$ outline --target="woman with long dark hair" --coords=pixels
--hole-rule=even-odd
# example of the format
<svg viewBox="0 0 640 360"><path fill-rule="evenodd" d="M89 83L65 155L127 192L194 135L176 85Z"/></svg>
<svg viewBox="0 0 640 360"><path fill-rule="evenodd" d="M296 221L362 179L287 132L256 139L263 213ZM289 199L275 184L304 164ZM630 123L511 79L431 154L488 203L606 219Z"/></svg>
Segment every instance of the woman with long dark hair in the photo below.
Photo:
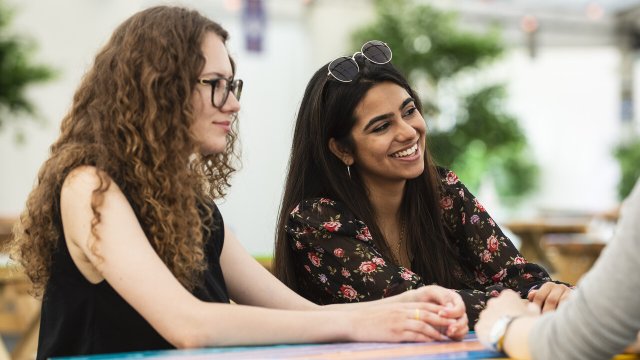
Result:
<svg viewBox="0 0 640 360"><path fill-rule="evenodd" d="M419 98L403 76L391 64L391 48L379 41L369 41L353 57L341 57L320 68L309 81L297 117L286 184L277 228L275 260L275 274L287 285L308 299L321 304L365 301L379 299L432 283L458 290L464 299L471 325L475 322L487 299L505 288L510 288L551 310L570 292L566 285L553 283L544 268L526 262L478 201L451 171L436 166L428 151L427 131Z"/></svg>

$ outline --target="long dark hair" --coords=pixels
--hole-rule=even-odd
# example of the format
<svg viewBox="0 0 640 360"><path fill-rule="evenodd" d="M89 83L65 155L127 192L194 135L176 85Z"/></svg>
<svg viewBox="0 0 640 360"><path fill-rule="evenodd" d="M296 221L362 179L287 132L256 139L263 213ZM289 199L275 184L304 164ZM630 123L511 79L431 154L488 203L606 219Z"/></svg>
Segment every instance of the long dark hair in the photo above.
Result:
<svg viewBox="0 0 640 360"><path fill-rule="evenodd" d="M352 166L350 178L343 162L331 152L328 145L330 138L334 138L347 149L353 151L354 145L350 133L356 122L354 113L357 106L374 85L384 82L392 82L404 88L412 98L416 99L416 107L422 113L422 108L419 98L403 76L392 64L377 65L356 56L361 71L351 83L342 83L327 75L327 65L322 66L313 76L307 86L297 117L284 193L276 233L274 270L277 277L293 290L299 289L292 246L285 228L290 212L305 198L326 197L342 202L356 217L367 224L376 245L388 259L393 259L391 252L379 227L364 183L359 175L357 162ZM411 269L422 277L425 283L435 282L443 286L454 288L460 286L453 273L460 263L446 236L439 203L441 188L438 171L428 151L425 152L425 171L415 179L408 180L404 191L400 214L407 224L413 224L407 230L407 247L414 256Z"/></svg>

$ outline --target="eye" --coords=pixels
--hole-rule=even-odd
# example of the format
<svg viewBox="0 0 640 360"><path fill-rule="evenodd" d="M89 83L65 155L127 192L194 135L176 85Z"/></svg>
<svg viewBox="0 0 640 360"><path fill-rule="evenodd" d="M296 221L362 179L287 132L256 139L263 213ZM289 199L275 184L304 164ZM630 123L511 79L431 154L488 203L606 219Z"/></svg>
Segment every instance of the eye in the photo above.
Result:
<svg viewBox="0 0 640 360"><path fill-rule="evenodd" d="M415 106L412 106L410 107L404 111L403 116L404 117L408 117L414 115L416 113L417 109Z"/></svg>
<svg viewBox="0 0 640 360"><path fill-rule="evenodd" d="M381 132L385 130L390 126L390 122L386 121L379 126L373 129L373 132Z"/></svg>

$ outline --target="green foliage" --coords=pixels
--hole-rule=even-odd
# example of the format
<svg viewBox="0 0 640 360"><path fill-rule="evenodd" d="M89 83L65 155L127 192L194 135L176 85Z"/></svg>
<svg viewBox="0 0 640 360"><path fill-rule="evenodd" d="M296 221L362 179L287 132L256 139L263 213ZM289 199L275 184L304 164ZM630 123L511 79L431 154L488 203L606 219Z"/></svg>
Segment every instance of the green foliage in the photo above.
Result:
<svg viewBox="0 0 640 360"><path fill-rule="evenodd" d="M618 195L621 200L625 198L629 195L635 184L640 177L640 138L635 139L624 143L616 147L614 151L614 154L619 163L621 171L621 178L618 187Z"/></svg>
<svg viewBox="0 0 640 360"><path fill-rule="evenodd" d="M18 118L13 115L21 114L35 114L35 107L25 96L25 91L29 84L45 81L51 79L53 75L52 70L45 66L32 64L30 59L36 47L32 43L19 36L11 34L9 30L10 20L13 14L0 0L0 129L10 121Z"/></svg>
<svg viewBox="0 0 640 360"><path fill-rule="evenodd" d="M530 153L525 136L516 119L504 111L501 106L506 96L504 86L492 85L461 96L460 107L457 111L454 127L445 130L433 129L429 140L433 154L439 164L452 168L472 191L477 191L482 180L488 176L492 177L499 195L506 204L514 205L525 195L536 189L538 169ZM356 48L366 41L374 39L386 42L393 51L393 63L406 74L413 83L426 82L435 90L443 81L451 81L467 70L474 70L493 61L503 53L504 49L497 28L482 35L460 30L455 14L445 12L426 5L409 0L375 0L377 17L373 23L353 33L353 43ZM437 113L439 108L436 100L422 97L427 115Z"/></svg>

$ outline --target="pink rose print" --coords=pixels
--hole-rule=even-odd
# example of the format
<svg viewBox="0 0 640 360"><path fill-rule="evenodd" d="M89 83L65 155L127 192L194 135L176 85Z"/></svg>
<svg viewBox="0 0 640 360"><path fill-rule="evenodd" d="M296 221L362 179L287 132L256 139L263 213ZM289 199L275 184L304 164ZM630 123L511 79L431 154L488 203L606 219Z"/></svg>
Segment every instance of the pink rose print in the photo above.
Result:
<svg viewBox="0 0 640 360"><path fill-rule="evenodd" d="M529 273L524 273L526 274L522 275L522 279L523 278L527 280L530 280L533 276Z"/></svg>
<svg viewBox="0 0 640 360"><path fill-rule="evenodd" d="M491 235L487 240L487 247L490 252L495 252L497 251L499 246L499 242L495 235Z"/></svg>
<svg viewBox="0 0 640 360"><path fill-rule="evenodd" d="M342 267L341 274L343 277L347 277L347 278L351 276L350 272L345 268L343 268Z"/></svg>
<svg viewBox="0 0 640 360"><path fill-rule="evenodd" d="M399 275L405 280L411 280L414 273L406 269L404 269L404 271Z"/></svg>
<svg viewBox="0 0 640 360"><path fill-rule="evenodd" d="M495 221L491 218L488 219L488 220L491 226L495 227L496 226Z"/></svg>
<svg viewBox="0 0 640 360"><path fill-rule="evenodd" d="M303 244L299 241L298 242L297 240L295 245L297 249L302 249L304 248Z"/></svg>
<svg viewBox="0 0 640 360"><path fill-rule="evenodd" d="M514 264L526 264L526 260L522 257L521 256L517 256L514 260Z"/></svg>
<svg viewBox="0 0 640 360"><path fill-rule="evenodd" d="M331 232L335 232L342 226L340 222L338 221L328 221L330 222L326 222L322 225L327 231Z"/></svg>
<svg viewBox="0 0 640 360"><path fill-rule="evenodd" d="M336 257L340 258L344 256L344 250L341 248L335 248L333 252Z"/></svg>
<svg viewBox="0 0 640 360"><path fill-rule="evenodd" d="M488 280L487 276L481 271L476 271L476 280L481 284L483 284L487 282Z"/></svg>
<svg viewBox="0 0 640 360"><path fill-rule="evenodd" d="M497 290L493 290L490 292L490 296L492 297L496 297L499 296L499 292Z"/></svg>
<svg viewBox="0 0 640 360"><path fill-rule="evenodd" d="M446 177L447 183L450 185L456 184L459 180L459 179L456 174L452 171L449 171Z"/></svg>
<svg viewBox="0 0 640 360"><path fill-rule="evenodd" d="M489 263L492 259L491 253L488 250L484 250L483 253L480 254L481 261L484 263Z"/></svg>
<svg viewBox="0 0 640 360"><path fill-rule="evenodd" d="M345 298L352 300L356 298L358 293L357 292L352 286L346 285L342 285L340 288L340 290Z"/></svg>
<svg viewBox="0 0 640 360"><path fill-rule="evenodd" d="M464 190L460 189L459 192L459 194L460 198L464 199L465 197L465 195Z"/></svg>
<svg viewBox="0 0 640 360"><path fill-rule="evenodd" d="M377 257L376 257L371 260L377 265L380 266L385 266L386 263L385 263L384 259Z"/></svg>
<svg viewBox="0 0 640 360"><path fill-rule="evenodd" d="M319 201L320 204L330 204L333 202L330 199L326 198L321 198Z"/></svg>
<svg viewBox="0 0 640 360"><path fill-rule="evenodd" d="M494 282L498 282L502 280L506 275L506 269L502 268L497 274L493 275L492 279Z"/></svg>
<svg viewBox="0 0 640 360"><path fill-rule="evenodd" d="M327 281L328 280L326 275L325 274L321 274L319 275L319 279L322 283L326 283Z"/></svg>
<svg viewBox="0 0 640 360"><path fill-rule="evenodd" d="M309 272L311 272L311 270L309 266L308 265L304 265L304 268Z"/></svg>
<svg viewBox="0 0 640 360"><path fill-rule="evenodd" d="M478 198L474 199L474 203L476 207L479 211L484 212L485 210L485 209L481 203L476 199Z"/></svg>
<svg viewBox="0 0 640 360"><path fill-rule="evenodd" d="M359 267L359 270L363 273L370 273L376 270L377 266L376 264L370 261L366 261L368 262L362 262Z"/></svg>
<svg viewBox="0 0 640 360"><path fill-rule="evenodd" d="M463 225L466 224L466 213L462 213L461 216L462 214L461 219L461 221Z"/></svg>
<svg viewBox="0 0 640 360"><path fill-rule="evenodd" d="M369 231L368 227L364 226L360 232L359 230L356 236L356 239L363 241L367 241L372 240L372 237Z"/></svg>
<svg viewBox="0 0 640 360"><path fill-rule="evenodd" d="M291 214L298 214L299 212L299 204L292 210Z"/></svg>
<svg viewBox="0 0 640 360"><path fill-rule="evenodd" d="M474 214L474 215L471 216L470 220L471 224L475 224L479 222L479 216Z"/></svg>
<svg viewBox="0 0 640 360"><path fill-rule="evenodd" d="M449 198L447 195L447 197L443 197L440 201L440 205L442 209L447 210L452 209L453 207L453 201L450 196Z"/></svg>
<svg viewBox="0 0 640 360"><path fill-rule="evenodd" d="M321 263L320 259L319 258L316 253L312 252L308 252L308 257L312 264L316 267L320 267Z"/></svg>

